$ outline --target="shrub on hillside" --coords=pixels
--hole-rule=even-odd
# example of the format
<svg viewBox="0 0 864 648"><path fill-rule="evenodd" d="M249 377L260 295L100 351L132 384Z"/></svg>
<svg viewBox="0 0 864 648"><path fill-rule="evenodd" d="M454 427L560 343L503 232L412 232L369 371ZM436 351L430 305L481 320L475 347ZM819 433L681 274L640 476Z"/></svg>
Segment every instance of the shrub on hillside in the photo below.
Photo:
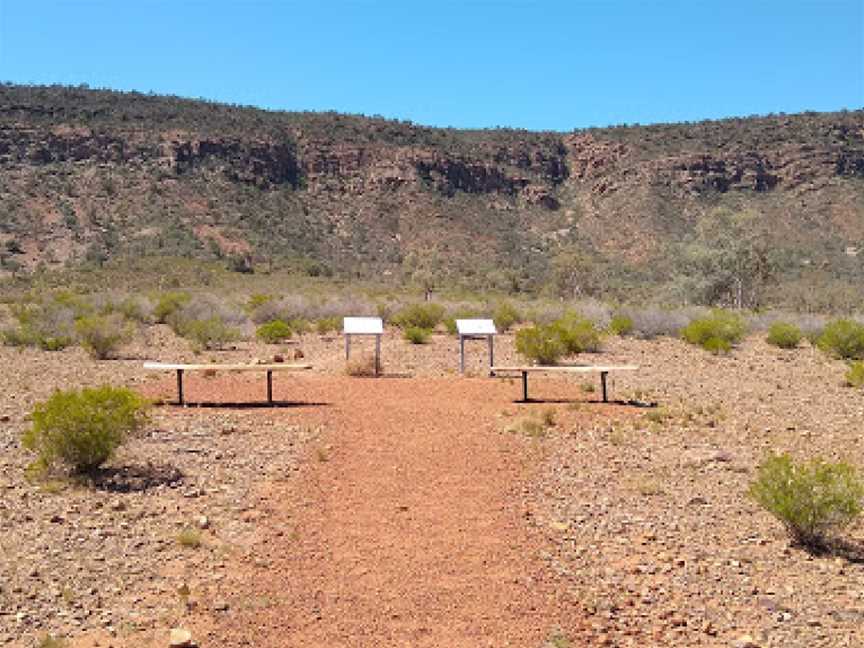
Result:
<svg viewBox="0 0 864 648"><path fill-rule="evenodd" d="M624 336L631 334L634 329L634 323L631 317L624 314L616 314L610 319L609 330L613 335Z"/></svg>
<svg viewBox="0 0 864 648"><path fill-rule="evenodd" d="M171 317L183 306L190 301L191 297L188 293L180 292L166 292L159 294L156 298L156 303L153 309L153 316L156 322L161 323L168 323Z"/></svg>
<svg viewBox="0 0 864 648"><path fill-rule="evenodd" d="M502 333L506 332L516 324L522 322L524 318L522 314L511 302L500 302L493 310L492 318L496 326L498 332Z"/></svg>
<svg viewBox="0 0 864 648"><path fill-rule="evenodd" d="M60 350L74 343L74 331L75 311L70 307L52 300L46 302L19 304L11 306L11 314L15 323L3 331L3 339L5 344L13 346L36 346L44 350L53 351Z"/></svg>
<svg viewBox="0 0 864 648"><path fill-rule="evenodd" d="M121 313L112 313L105 315L92 315L79 318L75 323L75 330L80 343L94 358L105 359L113 355L120 346L126 343L131 339L133 332L132 326Z"/></svg>
<svg viewBox="0 0 864 648"><path fill-rule="evenodd" d="M852 361L845 375L846 382L849 386L859 388L864 387L864 361Z"/></svg>
<svg viewBox="0 0 864 648"><path fill-rule="evenodd" d="M404 339L413 344L426 344L429 340L431 333L429 329L414 326L410 326L404 329L403 334Z"/></svg>
<svg viewBox="0 0 864 648"><path fill-rule="evenodd" d="M773 323L769 328L766 340L769 344L785 349L791 349L796 348L803 338L803 334L801 330L793 324L778 321Z"/></svg>
<svg viewBox="0 0 864 648"><path fill-rule="evenodd" d="M591 321L575 313L571 312L566 314L551 325L552 330L556 331L563 346L565 355L569 355L586 352L598 352L601 344L601 335L599 331Z"/></svg>
<svg viewBox="0 0 864 648"><path fill-rule="evenodd" d="M517 330L515 339L516 351L535 364L546 365L554 365L565 353L565 348L560 337L559 330L551 325L535 325Z"/></svg>
<svg viewBox="0 0 864 648"><path fill-rule="evenodd" d="M850 319L842 319L831 322L826 326L817 340L817 346L825 352L836 357L846 359L864 359L864 325Z"/></svg>
<svg viewBox="0 0 864 648"><path fill-rule="evenodd" d="M441 322L444 317L445 311L444 307L439 304L433 303L421 303L417 304L412 304L404 307L391 317L391 323L400 328L405 329L413 327L418 328L432 330Z"/></svg>
<svg viewBox="0 0 864 648"><path fill-rule="evenodd" d="M93 470L108 460L129 434L141 428L146 420L146 402L138 395L129 389L105 386L97 388L86 388L81 390L57 391L46 401L36 404L31 415L33 425L22 434L22 446L38 455L34 467L46 469L61 461L73 473L84 473Z"/></svg>
<svg viewBox="0 0 864 648"><path fill-rule="evenodd" d="M729 351L733 345L742 339L746 331L743 320L737 315L727 311L715 310L709 316L696 319L682 329L681 334L686 341L713 353L724 353Z"/></svg>
<svg viewBox="0 0 864 648"><path fill-rule="evenodd" d="M852 522L861 513L861 504L864 497L864 484L855 468L847 463L832 463L817 459L797 464L788 454L768 457L758 468L756 479L751 483L749 491L751 497L784 524L794 541L808 547L818 548L824 545L829 533L842 528Z"/></svg>
<svg viewBox="0 0 864 648"><path fill-rule="evenodd" d="M293 331L290 325L281 320L273 320L259 326L256 330L256 336L267 344L276 344L292 337Z"/></svg>

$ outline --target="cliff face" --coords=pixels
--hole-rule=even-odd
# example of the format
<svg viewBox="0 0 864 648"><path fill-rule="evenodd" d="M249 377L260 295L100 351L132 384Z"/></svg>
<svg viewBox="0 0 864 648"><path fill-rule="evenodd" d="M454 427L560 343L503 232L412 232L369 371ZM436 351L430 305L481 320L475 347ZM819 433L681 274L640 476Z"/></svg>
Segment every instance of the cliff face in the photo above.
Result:
<svg viewBox="0 0 864 648"><path fill-rule="evenodd" d="M596 129L565 134L512 131L451 131L358 117L268 113L178 100L90 91L0 86L0 243L7 243L6 270L126 253L182 253L204 255L243 249L258 255L306 257L336 268L362 263L369 273L400 265L407 256L433 250L458 265L468 257L480 258L487 268L524 267L573 244L626 262L644 261L671 239L685 237L697 218L719 204L760 210L776 232L787 232L797 241L857 245L864 243L864 113L809 114L650 127Z"/></svg>

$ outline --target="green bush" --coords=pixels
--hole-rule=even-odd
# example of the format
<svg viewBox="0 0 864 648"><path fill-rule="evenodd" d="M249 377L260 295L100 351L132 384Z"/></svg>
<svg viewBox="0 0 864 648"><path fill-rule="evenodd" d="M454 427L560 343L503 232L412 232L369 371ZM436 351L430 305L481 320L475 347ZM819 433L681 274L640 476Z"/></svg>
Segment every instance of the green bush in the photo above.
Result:
<svg viewBox="0 0 864 648"><path fill-rule="evenodd" d="M105 359L109 357L123 344L128 342L132 336L132 326L119 312L106 315L92 315L79 318L75 323L76 334L80 343L94 358Z"/></svg>
<svg viewBox="0 0 864 648"><path fill-rule="evenodd" d="M36 346L44 350L51 351L60 350L74 343L74 325L75 313L70 307L53 301L35 303L15 304L10 307L13 318L17 321L16 325L3 331L3 340L5 344L12 346Z"/></svg>
<svg viewBox="0 0 864 648"><path fill-rule="evenodd" d="M817 345L821 350L834 356L845 359L864 359L864 325L852 320L842 319L831 322L826 326L817 340Z"/></svg>
<svg viewBox="0 0 864 648"><path fill-rule="evenodd" d="M501 302L494 309L492 317L498 331L502 333L506 332L516 324L523 321L523 316L514 305L508 302Z"/></svg>
<svg viewBox="0 0 864 648"><path fill-rule="evenodd" d="M176 324L175 331L181 336L190 340L196 350L213 349L221 348L240 337L238 330L225 323L221 318L215 316L205 319L186 320Z"/></svg>
<svg viewBox="0 0 864 648"><path fill-rule="evenodd" d="M188 293L180 292L166 292L158 295L153 311L153 316L157 323L165 323L169 321L170 317L182 307L189 302L191 298Z"/></svg>
<svg viewBox="0 0 864 648"><path fill-rule="evenodd" d="M515 338L516 351L535 364L548 365L554 365L565 353L565 348L557 329L551 325L536 325L518 330Z"/></svg>
<svg viewBox="0 0 864 648"><path fill-rule="evenodd" d="M404 329L403 338L413 344L426 344L429 340L431 333L429 329L413 326Z"/></svg>
<svg viewBox="0 0 864 648"><path fill-rule="evenodd" d="M851 362L845 376L846 381L849 386L859 388L864 387L864 361L856 361Z"/></svg>
<svg viewBox="0 0 864 648"><path fill-rule="evenodd" d="M788 454L768 457L758 468L756 479L751 483L749 491L751 497L764 508L782 522L794 541L808 547L819 547L824 545L829 533L850 524L861 512L861 501L864 496L864 484L853 466L845 463L832 463L817 459L796 464Z"/></svg>
<svg viewBox="0 0 864 648"><path fill-rule="evenodd" d="M634 323L632 318L623 314L615 314L611 319L609 326L609 330L613 335L624 336L631 334L634 329Z"/></svg>
<svg viewBox="0 0 864 648"><path fill-rule="evenodd" d="M423 304L412 304L401 309L391 318L391 322L396 326L403 329L414 327L424 329L432 330L441 322L444 317L445 311L444 307L438 304L430 303Z"/></svg>
<svg viewBox="0 0 864 648"><path fill-rule="evenodd" d="M727 311L715 310L709 316L695 319L681 329L681 334L684 340L716 354L728 352L734 344L742 339L746 331L745 322L737 315Z"/></svg>
<svg viewBox="0 0 864 648"><path fill-rule="evenodd" d="M569 355L586 352L595 352L600 349L601 339L600 333L591 321L571 312L556 320L551 326L557 333L563 346L565 355Z"/></svg>
<svg viewBox="0 0 864 648"><path fill-rule="evenodd" d="M292 337L294 331L289 324L281 320L272 320L258 327L256 331L256 336L267 344L276 344Z"/></svg>
<svg viewBox="0 0 864 648"><path fill-rule="evenodd" d="M341 321L339 317L334 316L330 317L323 317L318 319L315 323L315 330L320 335L325 335L332 332L339 332L341 325Z"/></svg>
<svg viewBox="0 0 864 648"><path fill-rule="evenodd" d="M46 401L36 404L32 412L32 426L22 434L22 446L37 454L36 467L46 469L61 461L74 473L84 473L93 470L105 462L123 442L128 434L140 429L146 421L146 402L136 393L126 388L118 388L107 386L96 388L86 388L81 390L57 391Z"/></svg>
<svg viewBox="0 0 864 648"><path fill-rule="evenodd" d="M781 322L775 322L770 327L766 339L769 344L785 349L795 349L803 338L802 330L793 324Z"/></svg>

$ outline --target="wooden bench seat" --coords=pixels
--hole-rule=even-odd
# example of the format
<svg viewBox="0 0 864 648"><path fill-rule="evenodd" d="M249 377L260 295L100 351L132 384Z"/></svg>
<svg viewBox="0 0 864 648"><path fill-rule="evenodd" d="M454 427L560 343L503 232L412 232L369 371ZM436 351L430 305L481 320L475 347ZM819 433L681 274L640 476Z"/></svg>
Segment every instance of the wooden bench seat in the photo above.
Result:
<svg viewBox="0 0 864 648"><path fill-rule="evenodd" d="M608 402L607 385L607 374L614 371L631 371L640 369L635 365L556 365L546 366L526 365L524 366L494 366L491 370L493 375L521 373L523 388L523 401L528 401L528 374L537 372L548 373L599 373L601 378L602 398L604 403Z"/></svg>
<svg viewBox="0 0 864 648"><path fill-rule="evenodd" d="M272 389L272 372L277 371L299 371L312 369L312 365L306 364L265 363L257 364L252 363L244 364L240 363L226 364L197 364L149 362L143 364L144 370L169 371L176 371L177 380L178 404L184 404L183 383L184 372L191 371L234 371L238 372L247 371L265 371L267 382L267 400L268 404L273 404Z"/></svg>

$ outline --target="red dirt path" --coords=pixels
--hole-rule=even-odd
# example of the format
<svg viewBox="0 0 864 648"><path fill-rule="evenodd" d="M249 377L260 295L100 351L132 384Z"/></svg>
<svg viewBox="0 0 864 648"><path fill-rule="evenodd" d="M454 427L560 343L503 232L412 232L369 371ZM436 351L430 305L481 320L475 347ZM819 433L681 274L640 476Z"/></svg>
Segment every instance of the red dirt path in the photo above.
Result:
<svg viewBox="0 0 864 648"><path fill-rule="evenodd" d="M277 382L276 397L310 403L328 403L278 410L299 423L323 426L323 437L293 479L263 487L262 541L253 559L239 568L220 596L230 603L230 611L213 616L202 646L472 646L540 646L558 633L573 638L585 631L579 610L541 559L546 540L528 524L521 490L541 457L542 445L520 435L503 432L502 413L549 407L537 404L513 405L521 386L485 379L364 379L305 376ZM190 381L188 395L227 400L260 399L261 385L230 376L208 381ZM536 393L548 397L574 396L577 386L554 383L537 382ZM595 415L614 406L592 405Z"/></svg>

